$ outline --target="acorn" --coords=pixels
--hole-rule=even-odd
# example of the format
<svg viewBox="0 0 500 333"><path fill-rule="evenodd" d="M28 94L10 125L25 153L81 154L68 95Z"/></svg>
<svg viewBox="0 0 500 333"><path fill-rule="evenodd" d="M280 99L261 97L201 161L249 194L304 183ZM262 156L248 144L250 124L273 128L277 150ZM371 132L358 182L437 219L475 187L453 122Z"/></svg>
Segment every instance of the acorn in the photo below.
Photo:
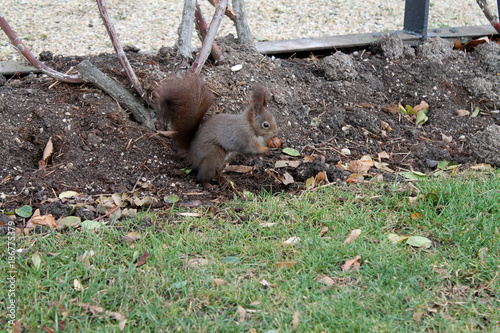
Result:
<svg viewBox="0 0 500 333"><path fill-rule="evenodd" d="M269 139L268 139L267 143L267 147L270 148L280 148L282 143L281 144L281 140L277 137L273 137Z"/></svg>

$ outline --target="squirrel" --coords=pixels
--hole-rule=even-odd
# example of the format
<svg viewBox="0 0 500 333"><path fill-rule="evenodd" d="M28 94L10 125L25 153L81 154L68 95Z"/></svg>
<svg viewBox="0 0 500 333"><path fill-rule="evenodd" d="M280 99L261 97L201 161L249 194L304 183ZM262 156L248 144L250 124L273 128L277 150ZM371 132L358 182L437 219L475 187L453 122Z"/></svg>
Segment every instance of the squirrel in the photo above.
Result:
<svg viewBox="0 0 500 333"><path fill-rule="evenodd" d="M197 180L205 188L212 188L210 181L221 172L226 162L230 161L236 154L253 155L269 155L270 153L267 147L267 140L278 135L278 128L274 117L267 107L268 101L263 86L258 86L254 89L252 101L242 114L220 114L214 115L202 122L204 117L212 102L213 95L202 80L196 75L192 73L187 73L180 77L172 77L155 90L154 96L158 109L157 118L160 126L166 129L169 123L174 131L173 137L174 143L190 166L197 171Z"/></svg>

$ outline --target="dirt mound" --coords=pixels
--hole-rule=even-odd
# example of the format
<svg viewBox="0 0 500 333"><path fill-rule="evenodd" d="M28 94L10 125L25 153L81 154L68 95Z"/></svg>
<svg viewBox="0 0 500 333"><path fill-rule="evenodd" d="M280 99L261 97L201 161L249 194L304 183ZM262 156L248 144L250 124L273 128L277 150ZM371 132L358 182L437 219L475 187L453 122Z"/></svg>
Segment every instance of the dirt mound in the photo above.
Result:
<svg viewBox="0 0 500 333"><path fill-rule="evenodd" d="M313 163L303 164L299 167L275 168L275 162L286 158L278 150L270 157L240 158L232 163L253 166L253 172L241 174L227 174L232 183L227 182L213 191L205 191L183 169L184 165L172 149L170 140L140 126L110 97L91 86L57 83L42 74L0 79L0 113L2 124L0 131L0 197L2 208L8 210L27 203L36 206L64 191L73 190L89 196L119 192L135 188L158 199L160 207L166 194L177 194L185 203L196 199L205 202L220 197L232 197L234 190L259 191L263 188L272 191L303 188L305 180L321 171L327 171L329 181L345 181L350 173L337 166L338 162L345 163L369 154L375 159L384 151L391 157L383 160L393 171L410 170L429 172L434 165L430 161L448 160L462 165L475 162L467 148L469 139L492 125L499 125L498 102L500 47L493 42L479 46L475 52L454 51L449 41L430 40L420 47L405 46L396 36L389 36L372 48L347 54L339 52L321 59L312 55L306 59L281 59L252 53L229 37L219 41L227 61L221 66L207 65L202 75L216 96L211 112L240 112L251 97L251 89L257 81L264 84L270 95L270 103L280 128L280 135L285 147L294 147L303 155L318 155ZM168 47L156 54L127 53L132 65L146 89L150 91L163 79L183 65ZM129 86L115 55L104 54L88 58L93 64L124 86ZM416 106L423 101L429 104L428 120L421 126L398 111L398 104ZM47 65L63 72L79 63L83 58L45 55ZM50 137L55 149L47 166L40 170L39 163ZM395 174L372 167L371 175L381 174L387 179L393 179ZM286 170L295 180L286 186L280 180ZM468 110L470 115L458 116L457 110ZM243 65L240 71L230 70L236 63ZM474 117L470 117L478 107L479 113Z"/></svg>

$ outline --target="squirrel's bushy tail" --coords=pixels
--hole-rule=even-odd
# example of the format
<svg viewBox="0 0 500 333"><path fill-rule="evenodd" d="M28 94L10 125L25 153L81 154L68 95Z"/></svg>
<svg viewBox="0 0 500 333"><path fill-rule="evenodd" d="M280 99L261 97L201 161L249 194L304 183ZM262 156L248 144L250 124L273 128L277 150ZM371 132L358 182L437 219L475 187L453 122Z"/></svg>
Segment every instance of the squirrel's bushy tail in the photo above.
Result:
<svg viewBox="0 0 500 333"><path fill-rule="evenodd" d="M173 138L176 145L180 149L185 153L189 150L190 145L201 122L204 116L211 104L213 96L202 80L196 75L192 73L187 73L180 77L173 77L164 82L155 92L155 99L156 103L159 107L157 117L160 128L166 129L169 123L175 132Z"/></svg>

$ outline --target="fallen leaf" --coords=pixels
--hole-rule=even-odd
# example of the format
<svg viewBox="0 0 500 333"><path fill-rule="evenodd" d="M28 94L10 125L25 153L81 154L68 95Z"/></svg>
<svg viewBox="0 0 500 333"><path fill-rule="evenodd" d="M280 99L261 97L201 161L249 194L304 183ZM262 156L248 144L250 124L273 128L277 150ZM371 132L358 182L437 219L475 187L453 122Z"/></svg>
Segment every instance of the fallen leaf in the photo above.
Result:
<svg viewBox="0 0 500 333"><path fill-rule="evenodd" d="M424 313L422 312L415 312L413 315L413 319L418 322L420 321Z"/></svg>
<svg viewBox="0 0 500 333"><path fill-rule="evenodd" d="M215 278L213 280L213 285L216 286L222 286L227 284L227 281L223 279Z"/></svg>
<svg viewBox="0 0 500 333"><path fill-rule="evenodd" d="M56 228L57 224L55 218L50 214L41 216L39 212L39 210L37 210L33 215L27 222L25 230L27 229L30 230L34 229L36 225L44 226L48 226L52 228Z"/></svg>
<svg viewBox="0 0 500 333"><path fill-rule="evenodd" d="M45 168L53 152L53 148L52 137L50 137L46 145L43 153L42 160L39 161L39 169L41 169Z"/></svg>
<svg viewBox="0 0 500 333"><path fill-rule="evenodd" d="M371 166L367 164L360 160L354 160L349 163L347 168L348 170L349 171L355 174L359 174L362 175L367 173Z"/></svg>
<svg viewBox="0 0 500 333"><path fill-rule="evenodd" d="M239 318L239 323L243 323L245 321L246 315L246 310L242 307L239 305L238 304L237 310Z"/></svg>
<svg viewBox="0 0 500 333"><path fill-rule="evenodd" d="M392 233L388 235L388 240L394 244L400 243L402 241L406 240L411 236L407 235L399 235Z"/></svg>
<svg viewBox="0 0 500 333"><path fill-rule="evenodd" d="M249 173L253 171L254 167L250 166L238 165L229 165L224 168L224 172L233 172L243 174Z"/></svg>
<svg viewBox="0 0 500 333"><path fill-rule="evenodd" d="M301 154L298 151L292 148L286 148L282 150L283 153L290 156L298 156Z"/></svg>
<svg viewBox="0 0 500 333"><path fill-rule="evenodd" d="M91 230L97 229L102 227L106 224L105 223L97 221L87 220L85 222L84 220L81 224L82 229Z"/></svg>
<svg viewBox="0 0 500 333"><path fill-rule="evenodd" d="M259 225L262 227L270 227L276 225L277 223L272 222L269 222L265 223L260 223Z"/></svg>
<svg viewBox="0 0 500 333"><path fill-rule="evenodd" d="M314 177L311 177L307 179L305 183L305 188L308 189L312 189L314 187L315 179Z"/></svg>
<svg viewBox="0 0 500 333"><path fill-rule="evenodd" d="M317 279L318 282L325 285L329 287L333 286L335 283L333 279L328 276L324 276Z"/></svg>
<svg viewBox="0 0 500 333"><path fill-rule="evenodd" d="M63 192L62 192L58 195L59 199L65 199L75 197L79 195L79 193L75 191L65 191Z"/></svg>
<svg viewBox="0 0 500 333"><path fill-rule="evenodd" d="M299 314L300 316L300 314L297 310L295 313L294 311L292 322L291 321L292 330L296 330L298 327L300 323Z"/></svg>
<svg viewBox="0 0 500 333"><path fill-rule="evenodd" d="M490 164L487 164L481 163L470 167L470 169L480 171L489 171L493 170L493 169Z"/></svg>
<svg viewBox="0 0 500 333"><path fill-rule="evenodd" d="M422 110L428 110L429 108L429 104L427 102L423 101L420 101L422 102L418 105L417 105L414 107L413 108L414 113L417 113Z"/></svg>
<svg viewBox="0 0 500 333"><path fill-rule="evenodd" d="M300 238L298 237L291 237L285 241L284 240L282 244L286 247L297 244L300 242Z"/></svg>
<svg viewBox="0 0 500 333"><path fill-rule="evenodd" d="M294 180L292 175L287 172L284 172L282 182L284 185L288 185L294 183Z"/></svg>
<svg viewBox="0 0 500 333"><path fill-rule="evenodd" d="M381 151L383 152L378 153L378 158L381 159L389 159L390 157L390 155L385 151Z"/></svg>
<svg viewBox="0 0 500 333"><path fill-rule="evenodd" d="M362 232L362 230L360 229L354 229L356 230L352 230L350 235L345 239L344 244L349 244L353 242Z"/></svg>
<svg viewBox="0 0 500 333"><path fill-rule="evenodd" d="M39 254L40 253L34 253L31 258L34 265L36 271L40 270L41 264L41 258Z"/></svg>
<svg viewBox="0 0 500 333"><path fill-rule="evenodd" d="M185 212L181 213L179 213L177 214L185 217L201 217L201 214L197 213Z"/></svg>
<svg viewBox="0 0 500 333"><path fill-rule="evenodd" d="M442 141L447 143L451 143L453 138L451 137L453 136L448 136L442 133Z"/></svg>
<svg viewBox="0 0 500 333"><path fill-rule="evenodd" d="M355 258L346 260L344 264L342 265L341 266L342 271L345 272L349 271L351 267L356 262L361 259L361 256L359 255L358 254ZM356 270L360 267L358 266L354 269Z"/></svg>
<svg viewBox="0 0 500 333"><path fill-rule="evenodd" d="M383 162L374 162L375 167L380 170L390 173L394 173L394 170L393 170L387 166L390 164Z"/></svg>
<svg viewBox="0 0 500 333"><path fill-rule="evenodd" d="M414 220L418 220L421 216L421 213L417 212L412 212L411 214L411 218Z"/></svg>
<svg viewBox="0 0 500 333"><path fill-rule="evenodd" d="M412 236L407 239L406 244L416 247L421 248L430 248L432 245L432 241L424 237L418 236Z"/></svg>
<svg viewBox="0 0 500 333"><path fill-rule="evenodd" d="M275 262L274 265L276 265L278 267L287 269L292 267L296 265L297 263L297 261L289 261L285 262Z"/></svg>
<svg viewBox="0 0 500 333"><path fill-rule="evenodd" d="M148 253L146 252L141 255L141 256L138 260L136 264L137 267L139 267L145 264L146 264L148 258L149 258L152 256Z"/></svg>
<svg viewBox="0 0 500 333"><path fill-rule="evenodd" d="M211 264L211 261L207 259L201 258L191 258L193 259L189 259L187 263L187 266L191 268L197 268Z"/></svg>
<svg viewBox="0 0 500 333"><path fill-rule="evenodd" d="M124 242L128 244L131 244L141 239L141 235L137 232L133 231L124 236Z"/></svg>
<svg viewBox="0 0 500 333"><path fill-rule="evenodd" d="M469 116L470 112L468 110L460 109L456 111L456 114L460 117Z"/></svg>
<svg viewBox="0 0 500 333"><path fill-rule="evenodd" d="M16 209L15 210L16 215L17 215L23 218L27 218L31 217L33 213L33 209L32 207L28 205L25 205L21 207Z"/></svg>
<svg viewBox="0 0 500 333"><path fill-rule="evenodd" d="M361 183L365 180L364 179L363 175L353 173L353 174L350 175L345 182L348 183Z"/></svg>
<svg viewBox="0 0 500 333"><path fill-rule="evenodd" d="M75 228L79 227L81 222L81 218L77 216L67 216L61 218L56 221L56 229L59 230L63 230L70 227Z"/></svg>
<svg viewBox="0 0 500 333"><path fill-rule="evenodd" d="M74 279L73 282L74 287L75 291L80 292L84 291L84 289L79 280L78 279Z"/></svg>
<svg viewBox="0 0 500 333"><path fill-rule="evenodd" d="M328 232L329 228L327 227L325 227L321 229L319 233L320 238L322 236L327 232Z"/></svg>
<svg viewBox="0 0 500 333"><path fill-rule="evenodd" d="M271 286L269 282L267 280L263 279L259 282L263 287L267 288L271 288Z"/></svg>

